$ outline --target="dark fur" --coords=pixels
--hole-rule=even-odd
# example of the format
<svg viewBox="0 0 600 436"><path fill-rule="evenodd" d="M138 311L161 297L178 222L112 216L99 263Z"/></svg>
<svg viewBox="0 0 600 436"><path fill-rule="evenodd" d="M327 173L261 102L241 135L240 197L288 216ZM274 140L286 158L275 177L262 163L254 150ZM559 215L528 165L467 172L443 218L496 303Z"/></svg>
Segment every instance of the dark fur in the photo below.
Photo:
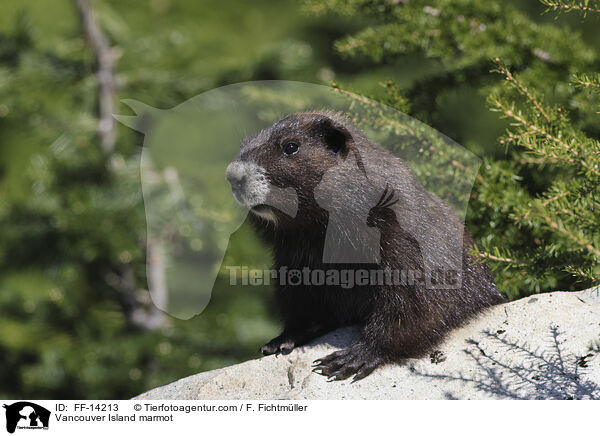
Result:
<svg viewBox="0 0 600 436"><path fill-rule="evenodd" d="M426 206L428 216L420 219L439 220L453 220L463 229L457 218L450 216L440 200L426 192L402 162L382 147L369 141L342 116L326 112L292 114L256 135L245 139L237 160L251 160L265 168L269 182L283 188L294 187L298 195L299 208L295 219L275 210L278 220L276 224L251 214L251 220L265 240L273 246L276 270L285 265L290 269L357 269L382 268L423 270L423 262L419 243L400 227L395 213L387 207L394 201L401 201L406 196L418 196ZM348 348L334 353L316 361L316 370L324 375L338 379L365 377L380 365L426 354L442 340L447 333L486 308L505 301L497 290L487 265L475 262L467 253L474 241L465 228L463 246L463 280L461 289L449 290L422 289L418 286L356 286L350 289L326 286L277 286L276 300L284 322L283 332L260 349L263 354L285 353L339 327L358 324L363 328L360 338ZM315 201L313 191L326 171L345 159L355 159L358 167L362 168L361 156L365 156L381 170L381 183L391 185L390 192L396 194L383 199L370 211L367 223L381 230L381 265L322 264L323 247L328 215ZM302 146L296 155L284 156L281 145L291 139ZM362 200L348 194L346 200L350 206Z"/></svg>

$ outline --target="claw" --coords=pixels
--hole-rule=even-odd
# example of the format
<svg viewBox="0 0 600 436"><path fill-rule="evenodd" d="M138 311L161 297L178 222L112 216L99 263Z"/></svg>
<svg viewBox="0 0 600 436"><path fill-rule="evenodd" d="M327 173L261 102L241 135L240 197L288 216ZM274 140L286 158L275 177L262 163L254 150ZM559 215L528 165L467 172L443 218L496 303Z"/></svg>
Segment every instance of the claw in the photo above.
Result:
<svg viewBox="0 0 600 436"><path fill-rule="evenodd" d="M282 337L281 335L259 348L259 352L266 356L274 354L278 355L281 354L285 355L291 353L295 346L295 340L288 337Z"/></svg>
<svg viewBox="0 0 600 436"><path fill-rule="evenodd" d="M327 382L343 380L353 377L352 382L355 382L371 374L383 361L378 357L373 357L373 353L369 352L364 345L354 345L347 349L337 351L314 361L313 366L313 372L327 377Z"/></svg>
<svg viewBox="0 0 600 436"><path fill-rule="evenodd" d="M369 364L365 364L357 371L353 378L352 383L354 383L366 377L372 373L376 368L378 365Z"/></svg>

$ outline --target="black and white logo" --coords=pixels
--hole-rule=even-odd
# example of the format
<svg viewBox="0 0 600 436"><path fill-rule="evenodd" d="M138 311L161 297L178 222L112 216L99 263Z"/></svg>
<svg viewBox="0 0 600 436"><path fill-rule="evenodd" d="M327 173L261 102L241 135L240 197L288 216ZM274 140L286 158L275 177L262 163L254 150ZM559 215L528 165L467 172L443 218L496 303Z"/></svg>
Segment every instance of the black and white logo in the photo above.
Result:
<svg viewBox="0 0 600 436"><path fill-rule="evenodd" d="M49 426L50 411L43 407L31 402L22 401L8 405L4 405L6 416L6 429L10 434L14 433L16 429L42 429L47 430Z"/></svg>

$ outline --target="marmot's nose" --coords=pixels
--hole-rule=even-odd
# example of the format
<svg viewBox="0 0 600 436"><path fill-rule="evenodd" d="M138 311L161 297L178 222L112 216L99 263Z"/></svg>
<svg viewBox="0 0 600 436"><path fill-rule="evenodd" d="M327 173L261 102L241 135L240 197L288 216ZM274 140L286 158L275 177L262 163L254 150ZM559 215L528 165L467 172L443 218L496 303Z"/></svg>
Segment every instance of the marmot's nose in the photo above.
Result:
<svg viewBox="0 0 600 436"><path fill-rule="evenodd" d="M245 172L242 166L238 165L234 162L227 167L226 173L226 177L234 191L242 191L245 187L247 179Z"/></svg>

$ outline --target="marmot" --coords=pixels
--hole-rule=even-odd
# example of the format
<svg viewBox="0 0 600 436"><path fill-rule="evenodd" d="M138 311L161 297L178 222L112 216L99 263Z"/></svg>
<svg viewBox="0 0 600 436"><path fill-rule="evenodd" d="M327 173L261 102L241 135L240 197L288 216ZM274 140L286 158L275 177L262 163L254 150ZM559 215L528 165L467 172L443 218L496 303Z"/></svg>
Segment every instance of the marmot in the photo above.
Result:
<svg viewBox="0 0 600 436"><path fill-rule="evenodd" d="M336 328L356 324L361 326L360 338L349 347L315 361L315 372L339 380L354 376L355 381L369 375L377 366L429 353L449 332L486 308L506 301L497 289L487 266L471 257L467 251L476 243L446 203L425 190L404 162L367 138L343 114L316 111L292 114L281 119L268 128L244 139L239 153L227 169L226 175L237 201L250 209L249 218L262 237L273 249L275 269L285 268L289 271L396 271L404 272L403 280L367 280L348 288L333 282L304 283L299 286L281 282L276 285L276 301L283 319L283 332L260 349L263 354L286 353ZM430 269L452 265L458 268L459 279L437 287L432 285ZM295 208L275 207L268 197L273 188L280 191L292 188L297 204Z"/></svg>

